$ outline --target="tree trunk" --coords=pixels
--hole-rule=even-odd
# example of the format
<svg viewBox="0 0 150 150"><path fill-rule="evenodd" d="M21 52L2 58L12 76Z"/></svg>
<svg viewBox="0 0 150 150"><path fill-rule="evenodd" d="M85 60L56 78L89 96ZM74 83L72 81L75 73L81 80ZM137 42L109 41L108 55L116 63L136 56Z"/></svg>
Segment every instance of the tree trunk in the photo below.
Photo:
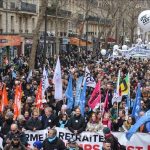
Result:
<svg viewBox="0 0 150 150"><path fill-rule="evenodd" d="M33 70L35 66L35 63L36 53L38 42L39 37L39 33L41 26L43 22L44 17L46 9L48 5L48 1L46 0L42 0L41 3L41 7L40 7L41 9L39 11L39 15L35 29L33 33L33 40L32 49L30 55L29 64L29 68Z"/></svg>

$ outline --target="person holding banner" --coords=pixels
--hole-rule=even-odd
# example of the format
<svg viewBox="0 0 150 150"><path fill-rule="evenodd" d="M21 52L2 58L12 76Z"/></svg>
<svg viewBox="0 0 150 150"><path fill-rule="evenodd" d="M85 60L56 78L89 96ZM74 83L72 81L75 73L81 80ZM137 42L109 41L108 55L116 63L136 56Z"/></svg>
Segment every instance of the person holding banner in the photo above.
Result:
<svg viewBox="0 0 150 150"><path fill-rule="evenodd" d="M33 114L32 118L29 119L26 124L26 128L29 130L35 131L38 130L42 129L42 124L38 117L39 117L39 115L38 110L33 110Z"/></svg>
<svg viewBox="0 0 150 150"><path fill-rule="evenodd" d="M53 128L56 124L56 118L53 112L53 109L50 107L46 107L44 111L45 113L42 117L42 128L45 129L48 127Z"/></svg>
<svg viewBox="0 0 150 150"><path fill-rule="evenodd" d="M96 113L93 113L88 123L87 124L86 131L95 132L97 132L103 129L103 124L102 126L100 119L99 121L98 117Z"/></svg>
<svg viewBox="0 0 150 150"><path fill-rule="evenodd" d="M71 132L75 134L79 134L84 131L85 131L86 126L84 117L81 116L81 113L80 108L76 108L75 111L75 115L69 119L68 124L68 128Z"/></svg>
<svg viewBox="0 0 150 150"><path fill-rule="evenodd" d="M65 150L66 149L65 144L61 139L57 137L57 130L55 129L49 129L48 132L48 138L46 138L43 142L43 150L56 150L54 149L59 150Z"/></svg>

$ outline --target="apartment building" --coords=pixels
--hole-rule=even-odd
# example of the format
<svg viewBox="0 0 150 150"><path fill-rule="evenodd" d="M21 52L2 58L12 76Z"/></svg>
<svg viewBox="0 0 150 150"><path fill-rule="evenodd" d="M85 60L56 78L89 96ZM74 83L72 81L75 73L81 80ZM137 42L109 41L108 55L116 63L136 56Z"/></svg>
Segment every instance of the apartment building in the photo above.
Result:
<svg viewBox="0 0 150 150"><path fill-rule="evenodd" d="M88 40L92 40L95 37L97 37L101 26L105 26L109 28L111 22L108 18L104 18L97 9L98 4L97 0L92 0L90 6L87 0L49 0L47 10L47 30L49 34L55 36L56 28L56 18L57 20L57 30L59 37L68 37L69 34L74 34L78 36L81 35L84 37L88 35ZM0 35L6 35L5 38L9 36L9 38L20 41L21 45L23 46L19 48L23 51L19 53L24 53L24 47L27 43L27 49L31 48L30 44L32 44L32 34L34 31L37 21L38 16L40 11L42 0L0 0ZM4 36L0 40L0 47L8 46L10 43L4 44ZM44 20L40 30L41 34L45 32L45 23ZM52 38L48 39L49 43L54 46L55 40L53 36ZM58 10L56 15L56 6ZM52 49L54 47L48 46Z"/></svg>

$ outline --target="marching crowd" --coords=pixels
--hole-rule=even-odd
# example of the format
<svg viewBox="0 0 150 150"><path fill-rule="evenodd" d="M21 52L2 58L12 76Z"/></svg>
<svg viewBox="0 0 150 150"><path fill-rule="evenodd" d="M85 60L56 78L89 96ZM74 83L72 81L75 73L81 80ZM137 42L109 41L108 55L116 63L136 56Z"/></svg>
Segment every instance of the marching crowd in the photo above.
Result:
<svg viewBox="0 0 150 150"><path fill-rule="evenodd" d="M128 59L120 58L102 58L98 61L95 61L91 58L87 58L84 53L80 55L71 53L70 55L59 55L60 58L62 74L63 92L65 92L68 84L69 74L71 73L73 77L73 89L75 92L76 81L79 77L85 74L84 68L87 66L96 82L101 81L101 103L103 104L108 90L108 110L104 112L99 109L91 110L87 103L93 90L93 87L87 87L86 96L86 103L84 112L84 116L81 115L81 111L79 107L74 107L72 110L68 109L66 104L67 100L65 97L60 101L54 100L54 86L52 81L54 73L54 65L48 58L47 61L46 68L50 85L45 92L45 99L42 100L43 105L43 109L39 110L36 108L35 99L37 93L37 89L41 79L43 66L41 57L40 56L36 58L36 65L31 78L27 82L27 78L29 73L28 58L21 56L14 58L13 62L3 65L0 69L0 98L2 98L2 91L5 85L9 102L9 103L0 114L0 126L1 128L0 135L3 140L3 144L4 150L23 150L29 147L24 131L29 130L34 131L48 128L48 137L43 142L37 141L33 144L33 150L78 150L83 149L75 142L77 141L71 137L65 146L63 141L57 137L57 131L54 127L67 128L74 134L79 134L85 131L94 132L103 131L105 139L103 143L103 150L124 150L123 146L119 144L118 139L111 134L111 131L118 131L122 132L127 131L135 124L135 119L131 115L133 105L136 94L136 89L139 82L141 86L142 95L141 100L141 110L138 117L143 116L146 111L150 109L149 91L150 85L150 68L149 70L150 63L150 59L138 59L132 58ZM127 97L123 96L120 103L114 102L112 105L112 100L117 81L118 70L121 70L121 78L124 79L129 72L130 74L130 107L127 109ZM22 86L21 113L15 120L14 118L14 106L15 86L21 84ZM150 132L150 124L148 121L139 128L138 132L146 133Z"/></svg>

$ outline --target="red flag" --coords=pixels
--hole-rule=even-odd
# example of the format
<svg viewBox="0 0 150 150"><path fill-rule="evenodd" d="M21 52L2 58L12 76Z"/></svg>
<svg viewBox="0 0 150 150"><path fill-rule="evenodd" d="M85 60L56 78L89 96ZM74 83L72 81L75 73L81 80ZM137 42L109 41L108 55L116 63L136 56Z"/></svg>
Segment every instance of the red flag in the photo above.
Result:
<svg viewBox="0 0 150 150"><path fill-rule="evenodd" d="M8 97L7 96L6 85L4 85L2 92L1 104L0 111L3 112L4 108L4 107L8 105Z"/></svg>
<svg viewBox="0 0 150 150"><path fill-rule="evenodd" d="M109 104L108 99L108 90L107 92L104 103L103 108L104 109L103 114L104 116L104 113L108 111L108 102Z"/></svg>
<svg viewBox="0 0 150 150"><path fill-rule="evenodd" d="M16 121L16 119L21 113L21 105L22 91L21 84L19 85L17 85L15 90L15 94L14 107L14 118Z"/></svg>
<svg viewBox="0 0 150 150"><path fill-rule="evenodd" d="M41 81L37 91L36 98L35 103L36 101L36 107L39 109L41 109L43 105L42 104L42 81Z"/></svg>
<svg viewBox="0 0 150 150"><path fill-rule="evenodd" d="M2 82L0 82L0 96L2 96L2 86L3 88Z"/></svg>
<svg viewBox="0 0 150 150"><path fill-rule="evenodd" d="M93 109L94 109L96 105L100 103L101 99L101 95L100 86L100 82L99 80L94 90L93 91L91 96L88 102L89 107Z"/></svg>

